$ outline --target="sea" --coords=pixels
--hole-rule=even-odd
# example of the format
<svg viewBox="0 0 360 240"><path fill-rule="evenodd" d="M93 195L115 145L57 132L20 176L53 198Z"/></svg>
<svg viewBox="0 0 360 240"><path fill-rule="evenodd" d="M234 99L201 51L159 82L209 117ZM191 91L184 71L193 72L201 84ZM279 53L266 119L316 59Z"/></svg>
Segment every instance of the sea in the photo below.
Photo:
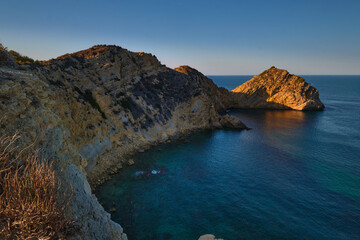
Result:
<svg viewBox="0 0 360 240"><path fill-rule="evenodd" d="M321 99L325 106L325 110L320 112L311 112L263 110L233 110L228 113L240 118L251 130L228 130L200 131L190 135L187 139L157 146L135 156L136 165L125 168L97 190L95 194L106 210L117 209L111 215L112 219L121 225L130 240L197 240L200 235L209 233L226 240L287 240L306 239L323 240L360 240L360 76L301 76L319 90ZM218 85L230 90L252 78L252 76L208 76Z"/></svg>

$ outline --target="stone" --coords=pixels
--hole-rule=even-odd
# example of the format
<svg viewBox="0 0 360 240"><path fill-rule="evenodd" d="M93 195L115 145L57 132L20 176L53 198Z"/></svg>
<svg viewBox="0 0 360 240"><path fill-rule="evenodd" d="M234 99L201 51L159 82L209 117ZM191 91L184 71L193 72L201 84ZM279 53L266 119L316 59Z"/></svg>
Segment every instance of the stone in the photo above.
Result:
<svg viewBox="0 0 360 240"><path fill-rule="evenodd" d="M134 160L132 159L131 158L128 162L128 165L131 166L135 164Z"/></svg>
<svg viewBox="0 0 360 240"><path fill-rule="evenodd" d="M197 240L215 240L215 236L211 234L208 234L200 236L201 237Z"/></svg>
<svg viewBox="0 0 360 240"><path fill-rule="evenodd" d="M215 238L215 236L211 234L207 234L205 235L199 236L201 237L197 240L222 240L224 239L219 239Z"/></svg>
<svg viewBox="0 0 360 240"><path fill-rule="evenodd" d="M220 119L221 128L239 129L248 129L246 125L239 119L233 116L230 116L227 114Z"/></svg>

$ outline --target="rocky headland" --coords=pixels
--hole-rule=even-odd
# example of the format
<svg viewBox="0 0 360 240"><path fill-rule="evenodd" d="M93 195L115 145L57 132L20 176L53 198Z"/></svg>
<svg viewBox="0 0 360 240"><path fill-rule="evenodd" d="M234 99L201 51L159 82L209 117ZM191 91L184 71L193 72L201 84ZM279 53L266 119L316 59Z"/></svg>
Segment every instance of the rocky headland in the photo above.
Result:
<svg viewBox="0 0 360 240"><path fill-rule="evenodd" d="M18 131L22 135L21 144L26 146L32 143L41 148L40 155L55 163L57 174L66 187L71 190L70 203L66 213L69 219L74 219L82 226L74 239L128 239L119 225L111 221L110 214L105 211L92 193L91 187L95 187L124 166L133 164L131 156L137 152L145 150L153 145L180 138L196 130L224 128L248 129L237 117L224 114L225 110L231 108L265 108L307 110L320 110L325 106L320 102L318 91L298 77L291 75L286 71L272 68L230 92L226 89L217 87L211 80L193 68L186 66L171 69L161 64L155 56L145 53L132 52L117 46L99 45L92 48L28 66L18 66L6 51L0 58L0 113L2 117L0 135L10 135Z"/></svg>
<svg viewBox="0 0 360 240"><path fill-rule="evenodd" d="M324 105L320 100L318 90L305 81L304 78L290 74L288 71L271 67L271 68L256 76L231 91L232 95L232 108L249 108L256 109L254 108L271 109L282 109L305 110L310 111L315 110L320 110L324 109Z"/></svg>

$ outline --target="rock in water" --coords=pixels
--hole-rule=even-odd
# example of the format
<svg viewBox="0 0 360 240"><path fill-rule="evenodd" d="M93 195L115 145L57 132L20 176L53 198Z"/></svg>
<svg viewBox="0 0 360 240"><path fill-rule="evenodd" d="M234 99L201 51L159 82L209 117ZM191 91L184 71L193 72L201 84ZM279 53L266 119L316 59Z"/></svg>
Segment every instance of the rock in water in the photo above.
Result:
<svg viewBox="0 0 360 240"><path fill-rule="evenodd" d="M232 102L232 108L253 108L276 109L312 110L324 110L324 104L320 101L318 90L305 81L304 78L290 74L288 71L271 67L271 68L256 76L231 91L233 95Z"/></svg>
<svg viewBox="0 0 360 240"><path fill-rule="evenodd" d="M210 234L208 234L200 236L201 237L197 240L224 240L222 239L216 239L214 235Z"/></svg>

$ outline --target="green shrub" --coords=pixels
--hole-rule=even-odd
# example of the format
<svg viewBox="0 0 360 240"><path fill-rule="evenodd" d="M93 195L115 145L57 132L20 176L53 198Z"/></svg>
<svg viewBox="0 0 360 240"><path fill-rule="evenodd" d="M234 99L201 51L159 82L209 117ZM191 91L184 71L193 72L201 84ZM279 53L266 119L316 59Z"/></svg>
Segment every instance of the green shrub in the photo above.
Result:
<svg viewBox="0 0 360 240"><path fill-rule="evenodd" d="M107 119L106 115L105 114L102 110L100 106L92 95L91 91L87 90L86 89L84 96L86 101L87 100L92 106L93 107L99 111L102 117L102 118Z"/></svg>
<svg viewBox="0 0 360 240"><path fill-rule="evenodd" d="M130 109L131 108L130 103L128 99L122 99L120 102L120 103L123 108Z"/></svg>
<svg viewBox="0 0 360 240"><path fill-rule="evenodd" d="M101 115L103 119L107 119L107 118L105 114L102 110L100 106L92 95L92 92L90 90L86 90L84 94L78 87L73 88L75 89L85 101L89 102L92 107L98 110Z"/></svg>
<svg viewBox="0 0 360 240"><path fill-rule="evenodd" d="M13 50L10 50L9 53L12 54L15 59L17 63L17 64L22 65L29 65L34 64L35 61L31 58L26 56L23 56L19 53Z"/></svg>
<svg viewBox="0 0 360 240"><path fill-rule="evenodd" d="M4 64L8 61L8 57L7 50L1 43L0 46L0 66Z"/></svg>
<svg viewBox="0 0 360 240"><path fill-rule="evenodd" d="M296 80L297 83L301 83L305 82L304 78L300 77Z"/></svg>

